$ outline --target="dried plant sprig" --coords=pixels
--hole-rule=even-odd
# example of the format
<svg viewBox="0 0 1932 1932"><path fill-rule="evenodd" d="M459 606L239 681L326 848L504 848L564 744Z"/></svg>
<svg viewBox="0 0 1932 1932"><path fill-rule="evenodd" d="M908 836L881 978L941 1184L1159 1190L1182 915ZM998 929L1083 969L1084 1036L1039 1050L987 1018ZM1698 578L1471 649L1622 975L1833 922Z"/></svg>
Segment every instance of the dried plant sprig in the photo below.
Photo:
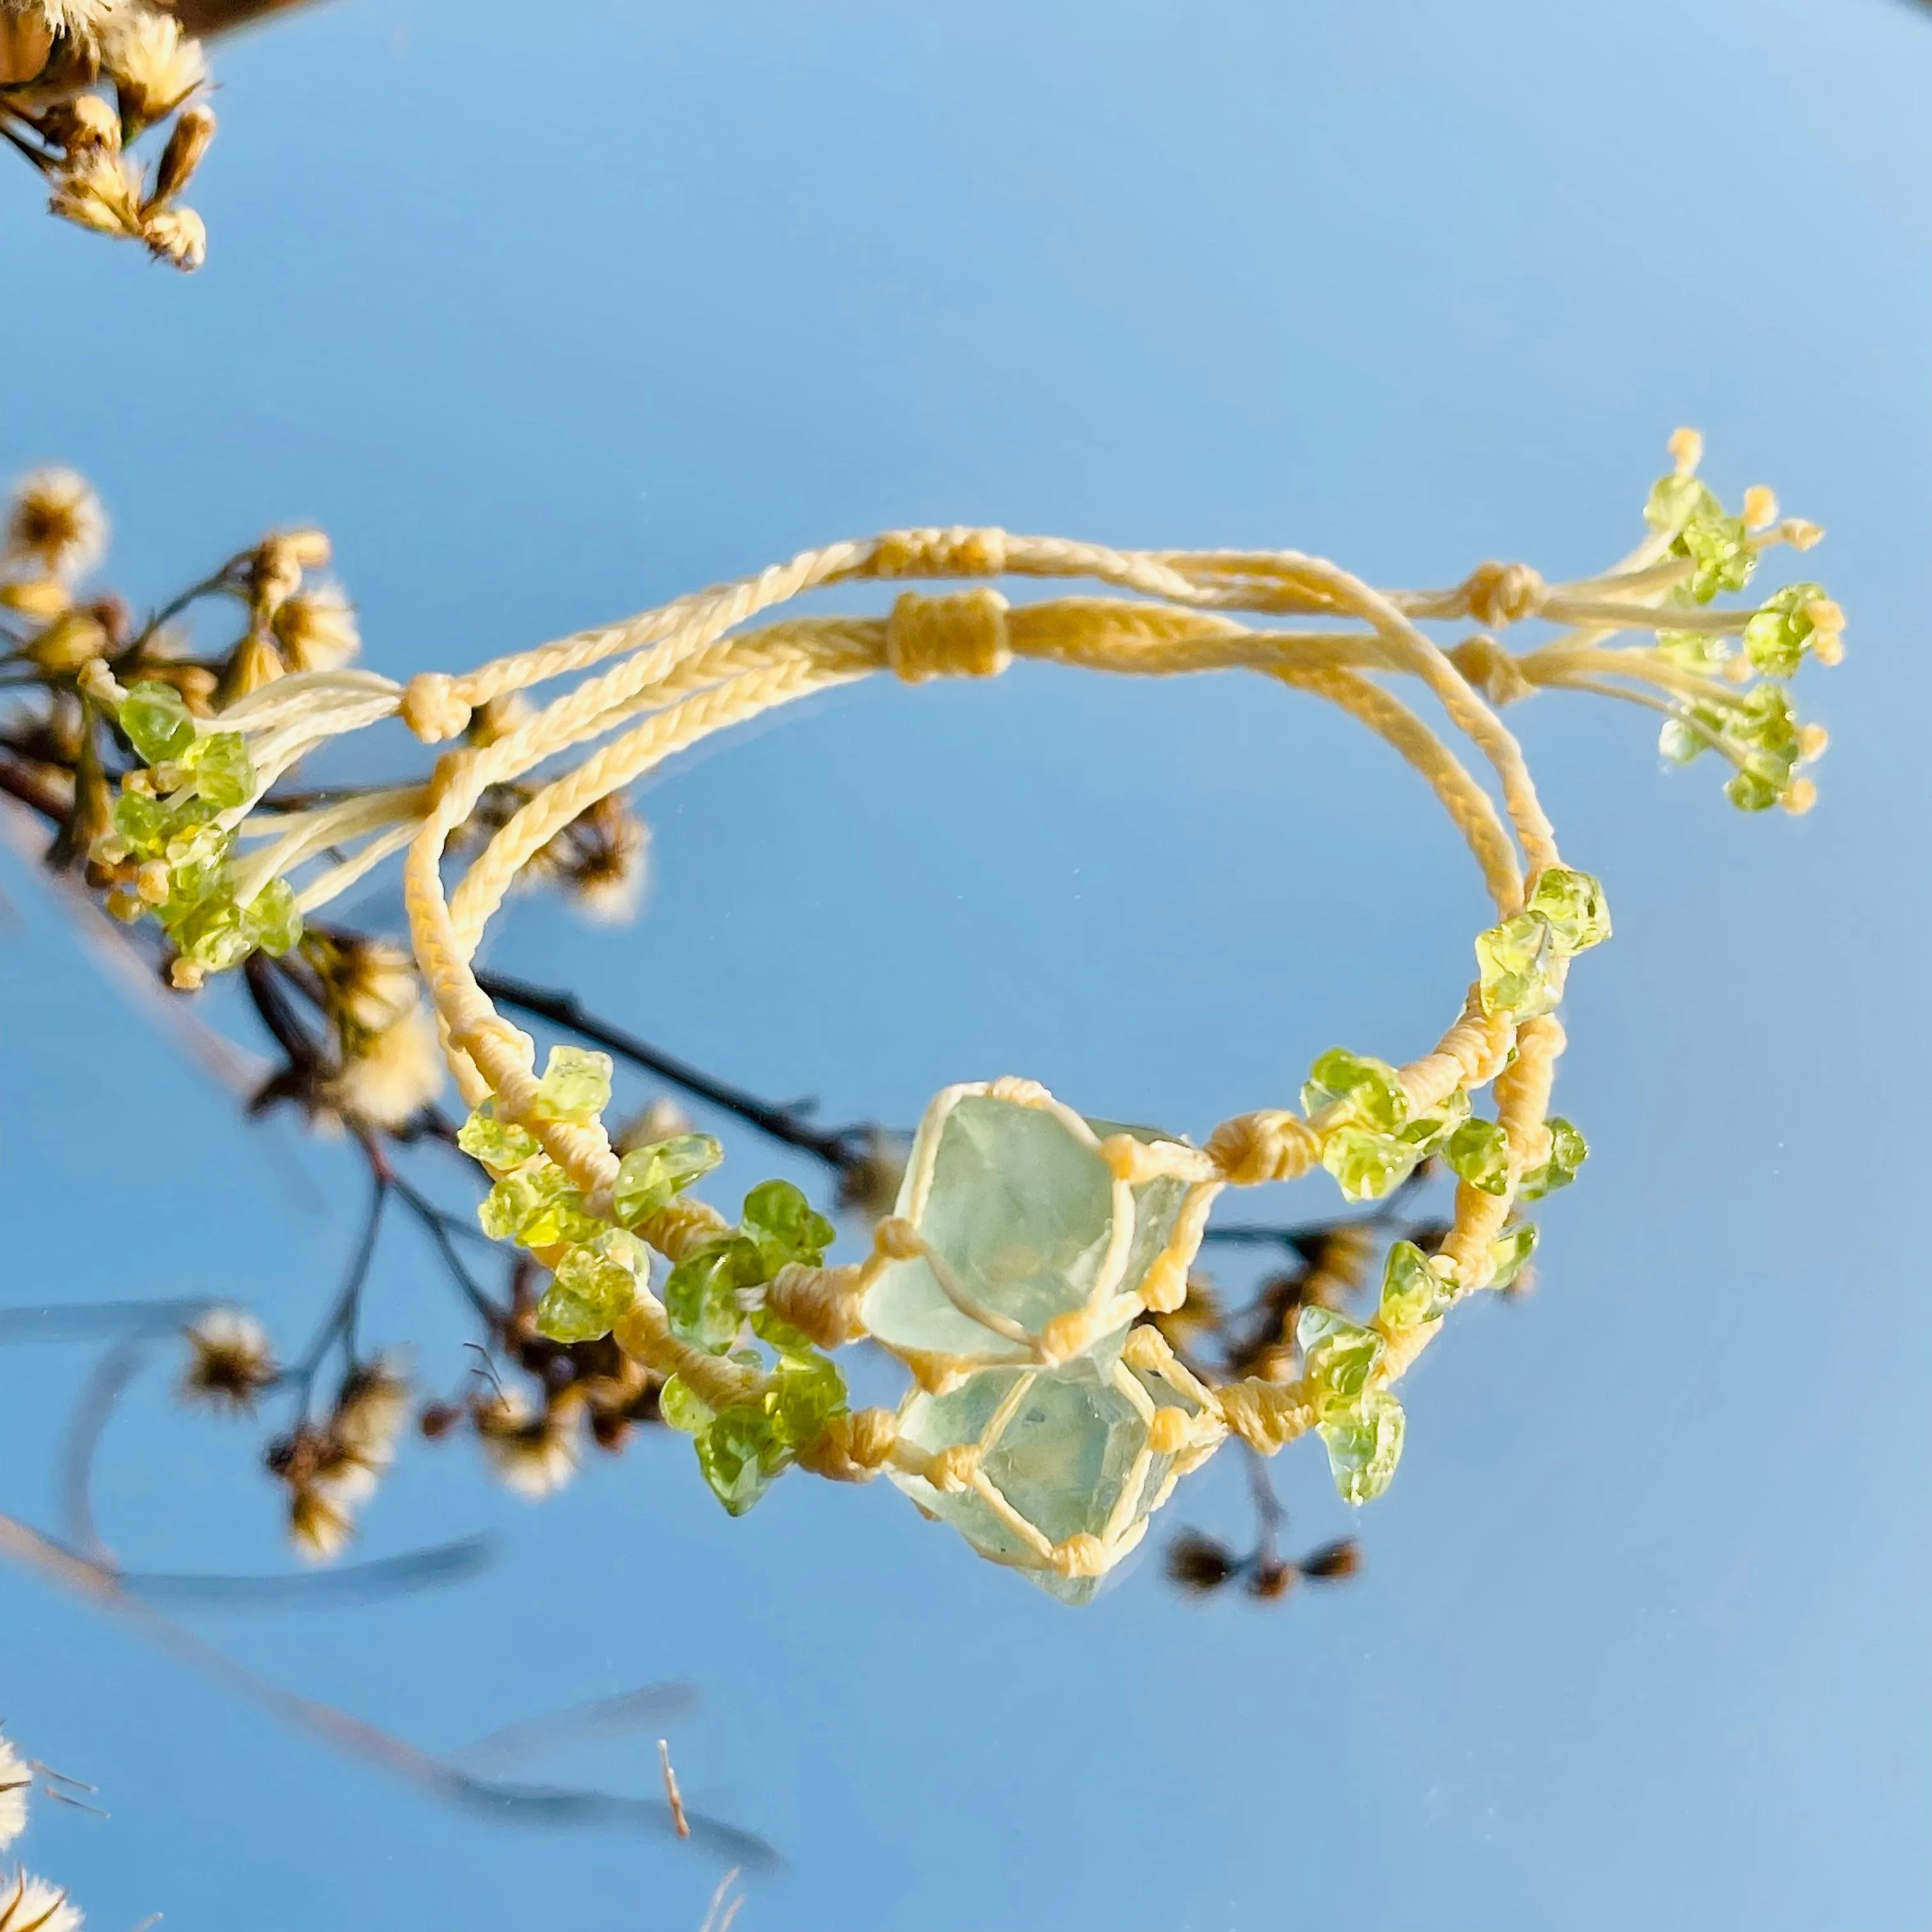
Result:
<svg viewBox="0 0 1932 1932"><path fill-rule="evenodd" d="M187 271L202 266L208 241L202 217L180 200L214 138L216 118L202 98L209 82L205 52L169 7L146 0L0 0L0 134L42 175L53 214L86 229L142 242L156 260ZM145 134L164 126L168 130L152 169L131 151Z"/></svg>

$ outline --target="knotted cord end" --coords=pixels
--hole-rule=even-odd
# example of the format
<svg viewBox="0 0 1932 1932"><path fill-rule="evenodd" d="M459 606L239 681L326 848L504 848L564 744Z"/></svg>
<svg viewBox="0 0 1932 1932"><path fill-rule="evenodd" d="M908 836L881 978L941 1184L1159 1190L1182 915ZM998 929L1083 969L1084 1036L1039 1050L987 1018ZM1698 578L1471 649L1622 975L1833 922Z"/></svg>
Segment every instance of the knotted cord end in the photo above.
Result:
<svg viewBox="0 0 1932 1932"><path fill-rule="evenodd" d="M1010 664L1012 655L1006 628L1007 601L994 590L981 587L962 592L931 598L908 592L896 600L886 624L886 656L888 667L904 682L915 683L947 676L986 677L999 674Z"/></svg>

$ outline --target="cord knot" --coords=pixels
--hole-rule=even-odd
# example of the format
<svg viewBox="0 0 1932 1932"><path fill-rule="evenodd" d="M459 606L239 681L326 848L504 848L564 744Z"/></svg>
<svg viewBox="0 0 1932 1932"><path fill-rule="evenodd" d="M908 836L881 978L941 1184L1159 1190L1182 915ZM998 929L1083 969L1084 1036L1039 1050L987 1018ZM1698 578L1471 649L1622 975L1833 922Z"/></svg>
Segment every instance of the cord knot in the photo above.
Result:
<svg viewBox="0 0 1932 1932"><path fill-rule="evenodd" d="M898 1438L897 1418L892 1410L871 1408L834 1415L816 1442L801 1447L796 1456L800 1466L832 1480L859 1483L872 1480L891 1458Z"/></svg>
<svg viewBox="0 0 1932 1932"><path fill-rule="evenodd" d="M947 529L928 528L889 532L876 539L872 562L872 574L878 577L988 577L1004 574L1006 567L1006 535L1002 530L953 526Z"/></svg>
<svg viewBox="0 0 1932 1932"><path fill-rule="evenodd" d="M1526 565L1490 561L1478 565L1460 588L1466 609L1480 625L1502 627L1532 616L1540 608L1545 594L1544 580L1535 570Z"/></svg>
<svg viewBox="0 0 1932 1932"><path fill-rule="evenodd" d="M1211 1136L1204 1150L1232 1184L1244 1186L1296 1178L1315 1164L1320 1154L1319 1140L1306 1124L1291 1112L1265 1111L1238 1117L1222 1124Z"/></svg>
<svg viewBox="0 0 1932 1932"><path fill-rule="evenodd" d="M994 590L982 587L958 593L928 598L910 591L898 597L887 620L886 642L886 664L901 680L911 684L946 676L985 677L998 675L1012 662L1006 625L1007 601Z"/></svg>
<svg viewBox="0 0 1932 1932"><path fill-rule="evenodd" d="M460 736L470 723L472 708L456 694L456 680L447 674L428 671L413 677L405 690L400 708L404 722L418 738L425 742L436 742Z"/></svg>
<svg viewBox="0 0 1932 1932"><path fill-rule="evenodd" d="M1481 692L1491 704L1500 708L1531 694L1534 688L1522 673L1514 656L1486 633L1478 633L1455 646L1447 653L1456 669L1471 686Z"/></svg>

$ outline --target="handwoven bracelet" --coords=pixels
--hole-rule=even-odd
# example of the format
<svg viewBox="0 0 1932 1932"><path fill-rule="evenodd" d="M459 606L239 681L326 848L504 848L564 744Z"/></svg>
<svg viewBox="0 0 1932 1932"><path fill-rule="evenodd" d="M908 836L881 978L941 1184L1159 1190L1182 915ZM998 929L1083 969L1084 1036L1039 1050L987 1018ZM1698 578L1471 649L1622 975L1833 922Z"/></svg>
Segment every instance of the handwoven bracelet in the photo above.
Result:
<svg viewBox="0 0 1932 1932"><path fill-rule="evenodd" d="M1540 688L1596 690L1658 710L1672 756L1718 752L1740 806L1807 808L1822 731L1795 723L1783 685L1805 655L1836 661L1843 616L1816 584L1790 585L1757 607L1719 607L1770 546L1816 541L1761 489L1732 518L1696 478L1698 440L1679 431L1638 548L1602 574L1552 586L1522 566L1483 565L1451 590L1383 593L1324 561L1289 552L1129 552L988 530L909 530L806 553L787 564L472 672L393 682L350 670L282 677L206 720L192 719L168 687L88 681L150 766L124 794L103 856L141 859L140 897L173 940L178 983L293 943L302 920L402 846L410 936L452 1072L472 1111L460 1140L492 1177L482 1224L550 1271L538 1322L560 1341L608 1334L662 1378L664 1418L693 1436L706 1482L736 1514L790 1464L850 1481L884 1472L928 1514L952 1522L981 1553L1079 1601L1136 1542L1176 1481L1232 1433L1264 1454L1316 1429L1342 1496L1360 1503L1386 1487L1402 1449L1405 1418L1392 1388L1460 1300L1514 1276L1536 1238L1514 1210L1572 1178L1586 1149L1574 1127L1547 1115L1568 962L1610 933L1598 882L1565 866L1502 706ZM898 1199L860 1264L826 1264L833 1230L788 1183L754 1188L734 1224L686 1190L722 1156L709 1136L686 1134L618 1156L603 1126L612 1066L603 1054L558 1047L539 1077L530 1037L499 1016L470 968L483 932L520 871L586 810L714 732L813 692L886 670L906 682L999 674L1017 657L1144 676L1242 668L1333 701L1380 735L1425 779L1467 842L1498 914L1474 941L1478 975L1433 1050L1402 1066L1335 1048L1316 1060L1295 1111L1268 1108L1224 1121L1197 1148L1180 1136L1088 1119L1024 1079L949 1087L925 1114ZM1151 1318L1177 1310L1216 1193L1326 1167L1350 1200L1376 1199L1436 1157L1458 1176L1452 1225L1434 1252L1396 1243L1372 1318L1304 1309L1294 1378L1211 1386L1180 1360ZM428 784L364 791L302 811L249 815L271 784L318 743L398 713L423 740L471 739L442 756ZM809 590L868 580L1093 579L1129 595L1010 604L985 584L939 596L907 590L884 617L796 618L739 628ZM850 1409L830 1351L869 1336L906 1365L914 1384L898 1411ZM445 897L446 848L488 793L596 745L502 823ZM607 667L498 736L472 728L478 706L600 664ZM1414 676L1485 764L1494 795L1382 678ZM1562 627L1552 641L1515 656L1490 634L1530 617ZM1479 626L1446 651L1421 624ZM1654 642L1612 648L1618 631L1653 633ZM1491 1085L1494 1119L1472 1110Z"/></svg>

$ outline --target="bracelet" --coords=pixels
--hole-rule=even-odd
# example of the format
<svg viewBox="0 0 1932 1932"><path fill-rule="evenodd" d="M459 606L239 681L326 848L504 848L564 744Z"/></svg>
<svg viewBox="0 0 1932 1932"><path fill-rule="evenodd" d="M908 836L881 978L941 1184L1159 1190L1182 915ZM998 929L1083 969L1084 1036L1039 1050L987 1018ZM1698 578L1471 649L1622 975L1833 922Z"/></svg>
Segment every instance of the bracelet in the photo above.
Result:
<svg viewBox="0 0 1932 1932"><path fill-rule="evenodd" d="M1806 656L1837 662L1844 620L1817 584L1790 584L1758 605L1720 605L1774 545L1808 548L1821 534L1756 488L1733 517L1696 477L1700 440L1678 431L1636 550L1598 575L1552 585L1523 565L1483 564L1450 590L1382 592L1325 561L1289 551L1129 551L986 529L905 530L807 552L782 566L455 676L427 673L407 685L347 669L280 676L203 720L158 682L123 691L98 659L82 680L148 764L127 782L98 859L131 870L118 910L161 920L181 985L295 942L308 916L400 849L411 942L452 1072L471 1111L458 1140L491 1178L482 1225L549 1270L538 1326L562 1342L607 1335L661 1378L664 1418L692 1436L705 1480L736 1515L793 1464L840 1480L888 1478L986 1556L1078 1602L1136 1544L1176 1482L1232 1435L1262 1454L1316 1431L1342 1496L1360 1504L1385 1490L1402 1452L1406 1419L1393 1388L1466 1297L1515 1279L1536 1242L1516 1209L1571 1180L1588 1150L1578 1131L1548 1112L1569 962L1610 935L1599 882L1564 863L1502 706L1544 688L1622 696L1663 715L1663 748L1679 762L1716 750L1740 808L1808 809L1822 730L1796 722L1784 684ZM791 700L883 670L908 683L1000 674L1017 658L1149 676L1238 668L1332 702L1382 736L1427 784L1467 842L1497 914L1474 940L1476 974L1433 1048L1403 1065L1336 1048L1316 1060L1295 1110L1268 1107L1224 1121L1203 1140L1087 1118L1034 1082L1012 1078L948 1087L921 1121L898 1198L860 1263L826 1264L835 1231L788 1183L754 1187L733 1223L688 1190L723 1157L710 1136L688 1133L619 1154L603 1125L613 1070L606 1055L560 1046L538 1076L532 1040L495 1011L470 962L518 874L584 813L706 736ZM1328 1169L1350 1202L1377 1199L1436 1160L1457 1177L1452 1224L1434 1252L1396 1242L1372 1316L1304 1307L1290 1378L1210 1385L1166 1336L1218 1192ZM294 762L327 739L398 716L424 741L456 740L428 779L270 814L250 811ZM968 579L944 595L905 590L884 616L787 618L740 628L808 591L842 583ZM911 1385L898 1410L851 1409L832 1351L868 1336L905 1365ZM490 792L578 753L494 831L446 895L442 862ZM1010 604L984 579L1093 579L1117 593ZM1437 730L1380 680L1412 676L1480 760L1481 784ZM506 721L503 702L548 680L604 665L543 708ZM1549 642L1512 654L1493 634L1529 618L1560 627ZM1477 626L1446 650L1422 626Z"/></svg>

